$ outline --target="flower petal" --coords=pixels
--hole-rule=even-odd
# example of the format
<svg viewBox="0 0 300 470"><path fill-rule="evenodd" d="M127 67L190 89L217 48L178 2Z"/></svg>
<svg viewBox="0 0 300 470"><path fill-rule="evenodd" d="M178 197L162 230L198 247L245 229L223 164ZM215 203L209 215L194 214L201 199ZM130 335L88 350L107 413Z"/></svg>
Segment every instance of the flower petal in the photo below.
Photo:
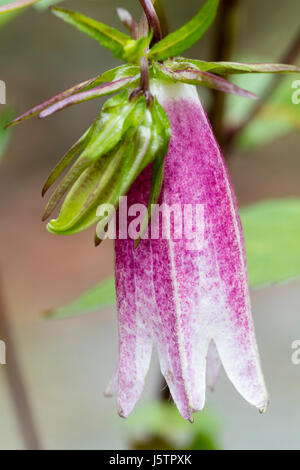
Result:
<svg viewBox="0 0 300 470"><path fill-rule="evenodd" d="M213 391L220 373L221 365L221 361L218 354L214 341L212 340L210 343L207 356L207 386Z"/></svg>
<svg viewBox="0 0 300 470"><path fill-rule="evenodd" d="M115 245L116 259L116 284L119 318L119 386L118 407L119 413L122 417L126 417L130 414L139 398L143 388L146 374L149 368L152 350L152 312L156 309L153 287L151 265L151 259L149 260L150 241L143 239L139 250L134 250L134 241L125 238L127 233L121 232L124 239L117 239ZM140 176L134 184L128 195L128 205L140 202L146 202L147 186L143 185L144 179ZM118 215L123 210L121 206Z"/></svg>
<svg viewBox="0 0 300 470"><path fill-rule="evenodd" d="M172 136L167 157L162 200L170 205L179 200L181 204L204 205L205 235L203 249L194 253L195 261L192 254L188 255L178 243L178 265L176 261L176 248L174 252L174 275L177 280L177 298L180 304L181 314L181 329L183 336L185 332L184 314L188 311L187 302L191 303L190 316L194 316L193 303L198 311L198 318L195 322L194 329L205 349L213 338L227 374L241 394L251 403L261 410L265 409L268 400L260 365L252 320L243 237L236 202L227 170L219 148L204 110L195 89L189 86L175 85L166 85L157 90L160 96L161 103L165 108L172 126ZM184 271L183 262L179 255L180 251L183 259L190 263L190 273ZM201 409L201 400L195 400L195 409ZM190 300L186 299L189 291L184 288L189 281ZM198 387L204 387L198 380ZM191 378L195 370L191 368Z"/></svg>

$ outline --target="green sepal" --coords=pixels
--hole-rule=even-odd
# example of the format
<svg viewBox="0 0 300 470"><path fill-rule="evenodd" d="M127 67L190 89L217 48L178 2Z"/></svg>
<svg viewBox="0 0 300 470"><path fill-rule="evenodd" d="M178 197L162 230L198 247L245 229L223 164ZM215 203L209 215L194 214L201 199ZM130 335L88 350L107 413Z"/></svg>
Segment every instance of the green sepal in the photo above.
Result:
<svg viewBox="0 0 300 470"><path fill-rule="evenodd" d="M50 174L42 189L42 195L43 197L48 190L55 182L58 178L69 165L84 149L87 145L92 134L93 130L93 126L91 126L84 134L68 151L62 158L55 167Z"/></svg>
<svg viewBox="0 0 300 470"><path fill-rule="evenodd" d="M44 212L43 220L46 220L51 214L64 195L86 169L95 162L102 156L113 150L120 141L128 128L131 124L131 115L137 103L128 101L128 93L125 89L125 91L108 100L104 105L101 112L94 123L89 140L81 155L69 170L56 189L49 200Z"/></svg>
<svg viewBox="0 0 300 470"><path fill-rule="evenodd" d="M76 233L88 228L97 222L97 218L96 214L97 208L100 204L111 204L112 198L116 191L118 184L119 171L131 147L131 141L134 133L128 133L123 143L118 145L117 148L106 155L85 170L73 186L67 196L62 206L59 216L56 220L51 220L47 227L51 233L66 235Z"/></svg>
<svg viewBox="0 0 300 470"><path fill-rule="evenodd" d="M176 31L168 35L153 46L148 55L149 59L159 61L165 60L171 57L177 56L189 48L199 40L210 26L216 16L219 0L207 0L203 7L194 18Z"/></svg>
<svg viewBox="0 0 300 470"><path fill-rule="evenodd" d="M170 125L164 111L155 98L147 108L145 97L141 96L136 98L130 103L132 107L131 111L125 118L123 123L122 138L116 142L112 149L94 161L90 160L90 164L77 177L75 181L67 175L66 180L68 187L72 186L62 206L58 219L49 221L48 230L53 233L66 235L79 232L97 223L97 235L99 239L104 238L106 228L109 218L118 207L120 197L126 195L130 187L145 167L154 161L154 177L159 176L158 180L153 182L151 200L155 201L159 196L163 173L162 168L162 162L167 152L170 136ZM100 127L96 132L100 132L98 137L92 145L93 136L83 154L90 152L91 145L99 148L99 138L103 139L103 132ZM105 216L97 214L97 207L108 204L112 212ZM114 106L106 104L106 108L115 110L120 117L122 113L115 97ZM82 171L82 156L75 163ZM59 188L60 198L64 195ZM65 194L66 190L66 183L63 188ZM75 171L70 169L72 175Z"/></svg>
<svg viewBox="0 0 300 470"><path fill-rule="evenodd" d="M130 36L104 24L77 12L70 10L53 7L51 9L55 15L70 24L76 27L80 30L99 42L104 47L108 48L118 58L122 60L126 60L126 47L135 42Z"/></svg>
<svg viewBox="0 0 300 470"><path fill-rule="evenodd" d="M208 72L204 72L193 68L174 70L166 67L165 64L157 63L152 64L152 73L155 78L158 79L175 83L179 82L191 85L202 86L208 88L213 89L227 93L235 94L246 98L255 99L259 97L250 91L241 88L224 78Z"/></svg>
<svg viewBox="0 0 300 470"><path fill-rule="evenodd" d="M139 64L140 62L141 57L145 54L145 51L149 48L152 38L153 34L152 33L147 36L144 36L136 40L135 40L128 42L124 48L124 51L123 60L129 63L135 64Z"/></svg>
<svg viewBox="0 0 300 470"><path fill-rule="evenodd" d="M130 109L124 114L115 101L113 106L107 106L108 110L113 108L113 124L110 123L110 118L105 124L105 130L110 129L113 135L114 129L120 125L116 123L115 114L122 122L122 129L117 129L115 137L111 143L109 151L102 154L101 158L94 158L95 152L99 152L100 139L105 145L111 135L103 136L104 132L101 126L94 132L98 134L95 139L92 138L83 154L91 156L88 167L81 173L67 196L63 205L58 219L49 223L48 228L51 232L64 234L77 232L89 227L99 220L96 215L98 204L117 204L119 196L126 193L130 185L137 176L140 168L139 155L139 147L140 143L139 136L143 131L147 114L145 97L141 97L131 102L126 101ZM86 156L79 158L77 163L80 167L80 160Z"/></svg>

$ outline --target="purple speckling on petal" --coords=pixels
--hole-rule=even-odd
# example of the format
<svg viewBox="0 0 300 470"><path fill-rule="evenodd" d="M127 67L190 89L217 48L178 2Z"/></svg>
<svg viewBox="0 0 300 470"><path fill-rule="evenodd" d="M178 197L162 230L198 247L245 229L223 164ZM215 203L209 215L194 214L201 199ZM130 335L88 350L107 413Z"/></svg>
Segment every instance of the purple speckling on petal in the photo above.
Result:
<svg viewBox="0 0 300 470"><path fill-rule="evenodd" d="M169 205L176 204L204 205L204 242L200 251L188 251L185 237L177 241L160 238L156 240L142 240L136 251L132 240L116 240L116 278L119 314L120 344L119 377L119 408L123 416L127 416L132 410L141 393L144 379L148 369L153 341L157 348L162 372L165 377L176 405L184 418L192 421L192 412L203 409L205 402L206 376L207 365L212 368L208 384L213 387L217 377L221 360L229 378L244 398L261 410L265 410L268 400L260 365L252 319L243 233L234 192L226 166L204 110L194 86L156 83L152 91L166 110L172 126L172 135L168 153L160 202ZM129 193L129 204L138 203L147 204L152 169L147 168L134 184ZM168 216L163 210L163 218Z"/></svg>

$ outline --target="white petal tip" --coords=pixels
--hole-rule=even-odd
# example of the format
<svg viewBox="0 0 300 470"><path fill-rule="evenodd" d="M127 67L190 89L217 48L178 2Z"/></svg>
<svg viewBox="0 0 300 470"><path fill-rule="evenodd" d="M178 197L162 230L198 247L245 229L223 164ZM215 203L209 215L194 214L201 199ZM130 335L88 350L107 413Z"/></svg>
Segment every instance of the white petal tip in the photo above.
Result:
<svg viewBox="0 0 300 470"><path fill-rule="evenodd" d="M264 414L265 414L268 408L270 401L269 403L269 399L267 399L263 407L259 407L259 413L263 415Z"/></svg>
<svg viewBox="0 0 300 470"><path fill-rule="evenodd" d="M124 410L119 407L118 410L118 416L119 414L120 418L125 419L128 417L129 413L125 413Z"/></svg>

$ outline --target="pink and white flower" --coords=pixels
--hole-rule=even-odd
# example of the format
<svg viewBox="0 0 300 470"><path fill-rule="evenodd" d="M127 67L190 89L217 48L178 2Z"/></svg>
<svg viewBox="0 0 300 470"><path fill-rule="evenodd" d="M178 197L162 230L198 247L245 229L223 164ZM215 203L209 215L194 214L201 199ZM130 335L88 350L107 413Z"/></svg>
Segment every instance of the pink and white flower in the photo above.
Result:
<svg viewBox="0 0 300 470"><path fill-rule="evenodd" d="M186 247L186 240L158 239L141 240L140 245L135 250L133 240L116 240L116 278L119 318L119 365L115 380L119 392L118 409L121 416L126 417L131 413L142 392L146 375L149 368L153 344L157 347L161 369L178 409L184 418L193 421L193 412L204 409L207 380L207 365L209 376L208 385L213 386L218 374L220 359L229 378L243 397L262 412L267 408L268 399L260 364L252 318L243 233L236 200L226 165L195 87L188 85L156 82L151 90L167 113L172 127L172 136L167 156L160 202L170 205L177 203L182 204L204 205L205 223L205 236L204 247L199 251L189 251ZM133 185L128 195L128 204L147 204L150 188L151 170L148 166Z"/></svg>

